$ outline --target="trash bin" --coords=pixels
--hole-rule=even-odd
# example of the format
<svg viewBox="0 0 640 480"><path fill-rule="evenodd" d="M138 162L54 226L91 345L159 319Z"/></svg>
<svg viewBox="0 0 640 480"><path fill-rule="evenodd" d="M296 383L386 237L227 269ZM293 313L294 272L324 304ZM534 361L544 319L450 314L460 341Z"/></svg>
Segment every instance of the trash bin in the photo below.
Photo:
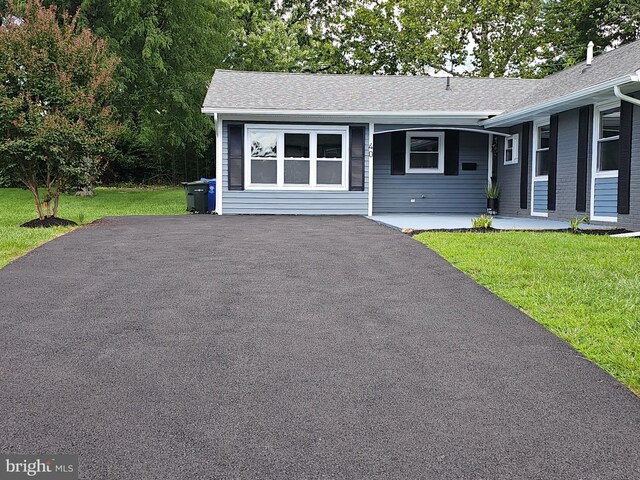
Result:
<svg viewBox="0 0 640 480"><path fill-rule="evenodd" d="M205 182L196 181L198 182L183 182L182 184L185 188L187 204L187 211L195 213L199 213L203 214L208 212L208 194L209 184Z"/></svg>
<svg viewBox="0 0 640 480"><path fill-rule="evenodd" d="M208 193L208 211L212 213L215 211L216 203L216 179L200 178L200 182L207 182L209 186Z"/></svg>

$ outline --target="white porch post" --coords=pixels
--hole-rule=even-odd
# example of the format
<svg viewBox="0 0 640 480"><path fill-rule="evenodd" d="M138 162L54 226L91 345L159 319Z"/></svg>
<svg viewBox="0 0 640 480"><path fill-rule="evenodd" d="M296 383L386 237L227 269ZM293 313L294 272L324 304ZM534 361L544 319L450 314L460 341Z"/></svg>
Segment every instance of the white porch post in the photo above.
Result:
<svg viewBox="0 0 640 480"><path fill-rule="evenodd" d="M369 152L368 163L368 216L373 216L373 187L374 177L373 173L374 171L373 167L374 135L374 123L370 121L368 131L369 133L368 138L368 154Z"/></svg>
<svg viewBox="0 0 640 480"><path fill-rule="evenodd" d="M216 154L216 204L215 211L218 215L222 215L222 190L223 186L222 169L222 161L223 163L222 154L222 119L218 114L214 114L214 122L216 145L215 144Z"/></svg>

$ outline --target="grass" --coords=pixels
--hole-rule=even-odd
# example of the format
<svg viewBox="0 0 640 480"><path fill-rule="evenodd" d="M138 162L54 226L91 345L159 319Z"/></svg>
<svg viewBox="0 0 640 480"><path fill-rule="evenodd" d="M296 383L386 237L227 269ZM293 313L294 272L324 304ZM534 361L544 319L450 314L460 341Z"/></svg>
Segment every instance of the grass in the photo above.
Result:
<svg viewBox="0 0 640 480"><path fill-rule="evenodd" d="M458 268L502 298L525 312L548 329L568 342L587 358L596 363L640 395L640 243L639 239L537 232L466 233L428 232L417 235L416 239L433 249Z"/></svg>
<svg viewBox="0 0 640 480"><path fill-rule="evenodd" d="M143 189L123 188L97 188L95 197L78 197L67 195L62 196L60 200L59 216L83 224L88 223L105 216L146 215L171 215L185 213L185 201L183 188L147 188ZM19 227L20 224L37 217L32 195L26 190L18 189L0 188L0 268L19 256L49 240L74 229L69 227L43 228L32 229Z"/></svg>

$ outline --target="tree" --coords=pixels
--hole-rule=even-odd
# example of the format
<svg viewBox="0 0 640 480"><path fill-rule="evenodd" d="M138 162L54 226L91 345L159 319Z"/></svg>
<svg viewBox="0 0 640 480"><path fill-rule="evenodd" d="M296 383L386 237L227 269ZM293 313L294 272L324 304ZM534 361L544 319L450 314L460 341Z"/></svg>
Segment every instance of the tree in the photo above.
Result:
<svg viewBox="0 0 640 480"><path fill-rule="evenodd" d="M108 52L105 42L96 38L90 30L78 28L77 18L64 13L57 15L55 7L45 8L39 0L28 0L25 4L9 3L0 30L0 128L3 134L0 150L0 164L15 178L22 182L33 195L39 219L57 217L59 196L62 192L98 173L113 149L118 127L108 102L116 86L112 78L118 60ZM45 187L45 198L40 197L39 187Z"/></svg>
<svg viewBox="0 0 640 480"><path fill-rule="evenodd" d="M541 14L542 0L479 0L474 2L459 0L393 0L373 2L354 0L351 8L342 13L335 39L341 43L345 61L354 61L357 72L366 73L393 73L428 74L442 72L454 75L502 76L509 75L531 75L539 49L543 42L541 35Z"/></svg>
<svg viewBox="0 0 640 480"><path fill-rule="evenodd" d="M604 52L608 48L633 41L640 38L640 0L549 0L544 7L545 31L544 35L547 39L550 47L546 56L546 61L543 67L545 73L552 73L582 61L586 58L587 43L594 41L596 54Z"/></svg>
<svg viewBox="0 0 640 480"><path fill-rule="evenodd" d="M122 63L115 76L119 86L113 100L119 118L126 128L119 146L139 170L168 179L174 176L177 160L183 161L186 156L203 159L213 140L213 123L210 117L201 114L200 108L213 72L222 65L230 50L235 23L230 0L150 0L145 2L113 0L84 0L80 7L81 18L100 37L106 40L112 51L122 58Z"/></svg>
<svg viewBox="0 0 640 480"><path fill-rule="evenodd" d="M350 4L350 0L241 0L236 9L238 26L233 35L234 43L225 64L239 69L255 71L325 72L344 72L350 68L344 64L335 43L329 34L336 14Z"/></svg>

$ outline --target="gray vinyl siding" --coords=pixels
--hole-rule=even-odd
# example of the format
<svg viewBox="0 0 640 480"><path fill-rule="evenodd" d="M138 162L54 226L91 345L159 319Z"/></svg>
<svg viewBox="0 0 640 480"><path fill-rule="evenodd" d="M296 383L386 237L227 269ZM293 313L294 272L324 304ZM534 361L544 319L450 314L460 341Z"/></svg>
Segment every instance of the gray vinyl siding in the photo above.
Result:
<svg viewBox="0 0 640 480"><path fill-rule="evenodd" d="M548 195L548 181L544 180L534 181L533 211L537 213L547 213Z"/></svg>
<svg viewBox="0 0 640 480"><path fill-rule="evenodd" d="M403 175L391 175L391 134L375 134L373 164L374 168L373 197L373 213L452 213L456 212L477 213L486 211L485 187L487 183L488 169L487 161L488 151L488 134L460 131L459 175L452 175L421 173L407 173ZM477 170L462 171L462 162L477 162ZM416 199L413 204L410 199Z"/></svg>
<svg viewBox="0 0 640 480"><path fill-rule="evenodd" d="M368 211L368 171L369 165L368 148L365 148L365 190L361 192L353 191L291 190L250 190L232 191L228 190L228 150L227 123L226 120L223 124L222 148L222 214L229 214L343 214L366 215ZM368 128L365 127L365 143L368 138ZM300 121L301 125L306 123Z"/></svg>
<svg viewBox="0 0 640 480"><path fill-rule="evenodd" d="M630 199L630 213L625 215L619 214L617 225L620 227L636 231L640 231L640 107L635 105L633 113L633 124L632 143Z"/></svg>
<svg viewBox="0 0 640 480"><path fill-rule="evenodd" d="M617 217L617 202L618 180L617 178L595 178L594 201L594 215L604 217Z"/></svg>
<svg viewBox="0 0 640 480"><path fill-rule="evenodd" d="M497 172L496 176L500 187L499 210L499 214L510 216L529 216L531 175L529 174L527 185L527 209L520 209L520 191L521 161L520 154L518 163L505 165L504 162L504 151L505 137L498 137L497 146ZM510 129L510 134L519 134L519 141L521 145L523 141L522 132L522 126L519 125ZM531 158L529 161L529 172L531 169ZM531 135L529 141L529 145L531 145Z"/></svg>

